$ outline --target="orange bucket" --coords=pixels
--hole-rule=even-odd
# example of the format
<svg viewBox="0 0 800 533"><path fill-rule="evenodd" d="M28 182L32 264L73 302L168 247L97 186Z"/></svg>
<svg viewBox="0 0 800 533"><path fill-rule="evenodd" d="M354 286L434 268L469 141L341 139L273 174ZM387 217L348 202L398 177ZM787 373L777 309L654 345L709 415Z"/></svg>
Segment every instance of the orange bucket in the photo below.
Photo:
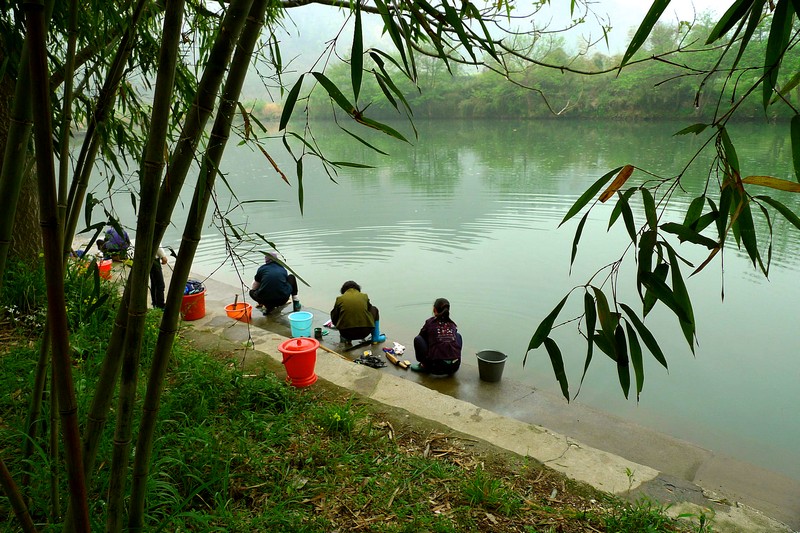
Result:
<svg viewBox="0 0 800 533"><path fill-rule="evenodd" d="M180 312L183 319L187 321L197 320L205 316L205 289L198 293L185 295L184 294L182 301Z"/></svg>
<svg viewBox="0 0 800 533"><path fill-rule="evenodd" d="M316 351L320 344L317 339L301 337L303 338L288 339L279 345L278 350L282 353L283 357L282 364L286 367L287 379L294 387L305 387L311 385L317 380L317 376L314 371L316 360Z"/></svg>
<svg viewBox="0 0 800 533"><path fill-rule="evenodd" d="M226 315L239 321L250 322L252 315L252 305L244 302L239 302L237 303L229 304L225 306Z"/></svg>

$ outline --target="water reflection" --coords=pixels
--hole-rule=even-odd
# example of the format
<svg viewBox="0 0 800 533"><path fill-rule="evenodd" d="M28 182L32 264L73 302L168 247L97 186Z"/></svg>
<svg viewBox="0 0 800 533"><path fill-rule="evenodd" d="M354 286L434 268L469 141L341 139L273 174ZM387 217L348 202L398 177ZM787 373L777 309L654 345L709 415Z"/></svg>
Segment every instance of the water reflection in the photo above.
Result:
<svg viewBox="0 0 800 533"><path fill-rule="evenodd" d="M568 270L576 219L556 229L567 210L589 185L610 169L630 162L667 177L680 173L700 138L670 135L686 125L579 122L444 122L418 124L421 139L413 147L366 134L368 140L393 154L390 158L370 151L330 125L320 125L317 131L331 159L357 161L376 166L369 170L341 169L334 184L319 165L306 162L303 213L299 211L297 184L285 185L261 154L242 147L229 149L221 167L239 200L274 199L272 203L248 204L227 214L234 222L275 241L293 268L312 286L301 289L303 303L312 307L329 309L343 280L356 279L380 308L389 336L408 346L437 296L448 297L469 353L492 348L509 354L506 374L556 393L558 389L545 353L532 352L524 369L521 363L533 329L573 285L583 283L600 267L618 258L629 239L623 229L606 230L612 205L599 207L586 226L571 277ZM718 266L689 279L701 344L695 357L689 352L674 317L656 308L647 321L669 356L669 374L650 358L646 362L647 377L641 405L623 399L618 391L616 370L598 359L585 381L579 401L717 450L800 478L794 447L800 436L800 422L794 414L800 365L793 351L800 335L792 319L797 313L800 237L787 223L773 219L774 236L770 282L754 272L745 255L731 245L725 254L725 304L720 303L721 277ZM790 150L770 127L745 124L732 128L745 175L751 168L793 180ZM225 241L210 228L200 244L194 268L236 284L241 275L247 285L260 256L249 244L237 249L245 256L237 271L225 264ZM679 219L690 197L704 189L711 153L686 175L683 184L689 195L676 195L668 217ZM559 334L570 377L576 382L582 370L585 347L573 329ZM266 147L282 168L295 168L277 145ZM794 210L800 209L796 195L777 193L778 199ZM227 207L237 205L231 195L220 189L216 202ZM178 245L181 223L167 235L165 244ZM632 304L637 298L628 284L619 291ZM759 235L766 233L766 221L754 212ZM699 265L704 253L687 253ZM633 204L635 218L643 221L643 213ZM632 280L631 266L621 277Z"/></svg>

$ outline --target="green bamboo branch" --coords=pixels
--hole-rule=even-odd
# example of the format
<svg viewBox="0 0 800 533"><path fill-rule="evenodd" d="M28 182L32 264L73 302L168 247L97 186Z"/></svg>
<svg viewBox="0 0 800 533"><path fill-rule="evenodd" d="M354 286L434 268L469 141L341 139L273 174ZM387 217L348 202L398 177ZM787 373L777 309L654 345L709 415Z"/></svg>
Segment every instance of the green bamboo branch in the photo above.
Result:
<svg viewBox="0 0 800 533"><path fill-rule="evenodd" d="M252 0L232 0L221 26L223 29L209 54L207 64L191 107L186 114L186 119L175 148L171 154L170 163L159 194L155 236L154 243L160 243L169 224L190 167L194 160L195 153L205 126L213 111L220 86L227 67L230 63L234 47ZM240 25L234 26L232 22L227 22L232 12L236 12Z"/></svg>
<svg viewBox="0 0 800 533"><path fill-rule="evenodd" d="M126 66L132 52L138 27L138 23L149 0L138 0L132 13L130 23L126 30L98 97L94 111L90 119L75 169L75 174L68 193L67 204L66 224L64 233L65 255L70 251L66 247L70 246L74 237L95 159L99 150L101 141L97 131L108 119L113 109L119 87L122 81ZM67 101L65 96L65 106L71 106L72 102Z"/></svg>

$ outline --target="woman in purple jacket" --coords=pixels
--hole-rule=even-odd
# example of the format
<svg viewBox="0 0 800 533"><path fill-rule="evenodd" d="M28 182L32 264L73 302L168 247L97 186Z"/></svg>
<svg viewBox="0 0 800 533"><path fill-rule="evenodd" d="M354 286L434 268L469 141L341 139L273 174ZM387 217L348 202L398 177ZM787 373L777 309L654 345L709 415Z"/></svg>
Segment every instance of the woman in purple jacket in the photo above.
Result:
<svg viewBox="0 0 800 533"><path fill-rule="evenodd" d="M416 358L419 362L411 366L413 371L442 375L451 375L459 369L461 361L461 352L463 341L457 330L457 325L451 320L449 315L450 303L446 298L438 298L433 304L433 316L427 320L414 340L414 347Z"/></svg>

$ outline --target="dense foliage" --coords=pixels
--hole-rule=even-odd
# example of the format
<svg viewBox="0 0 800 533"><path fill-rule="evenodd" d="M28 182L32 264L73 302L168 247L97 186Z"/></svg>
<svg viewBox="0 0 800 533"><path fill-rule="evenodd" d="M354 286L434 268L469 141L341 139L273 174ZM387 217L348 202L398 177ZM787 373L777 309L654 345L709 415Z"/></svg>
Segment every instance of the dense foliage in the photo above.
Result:
<svg viewBox="0 0 800 533"><path fill-rule="evenodd" d="M584 54L576 54L562 37L533 45L533 55L540 61L551 65L568 64L571 70L560 70L537 64L521 64L507 76L515 83L510 83L489 69L461 66L449 68L432 58L418 59L419 76L416 87L405 78L397 83L417 118L511 118L515 119L590 118L637 120L678 119L711 122L721 103L734 101L748 89L748 84L759 71L745 68L732 79L724 72L735 60L729 56L718 66L720 47L705 44L717 21L705 15L693 24L673 25L658 23L647 41L625 69L615 69L623 55L606 55L597 47ZM761 104L760 93L752 93L737 109L735 120L789 119L794 113L792 106L771 106L765 110ZM748 65L756 65L766 52L771 17L763 17L740 61ZM397 110L382 95L381 87L373 80L362 89L362 99L372 102L369 114L383 118L397 117ZM346 84L350 72L345 64L329 69L328 76L340 86ZM800 71L800 55L790 54L782 60L787 77ZM794 88L785 94L787 101L796 107L800 99L800 89ZM317 98L318 117L324 109L323 98Z"/></svg>

